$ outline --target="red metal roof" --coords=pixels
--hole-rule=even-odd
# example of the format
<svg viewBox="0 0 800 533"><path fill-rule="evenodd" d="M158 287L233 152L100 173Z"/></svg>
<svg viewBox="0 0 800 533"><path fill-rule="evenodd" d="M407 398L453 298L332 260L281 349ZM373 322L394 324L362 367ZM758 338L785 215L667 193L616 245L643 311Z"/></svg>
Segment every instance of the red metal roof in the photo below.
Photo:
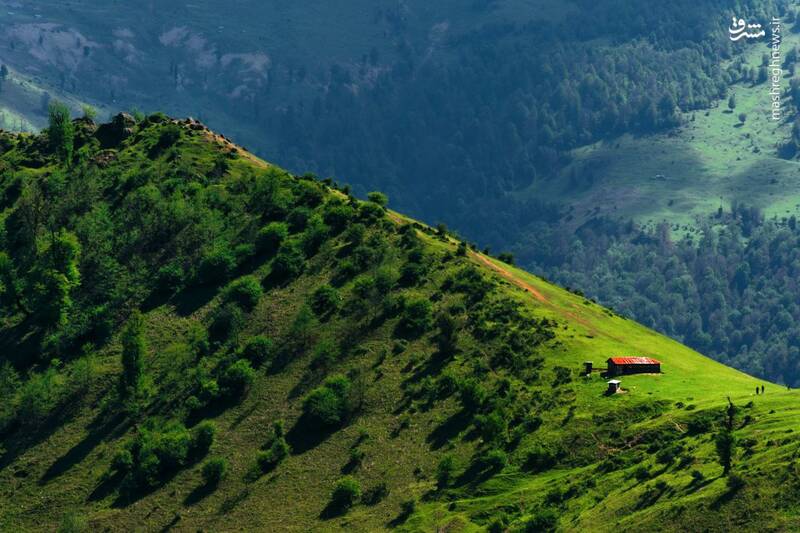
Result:
<svg viewBox="0 0 800 533"><path fill-rule="evenodd" d="M611 357L608 361L612 362L617 365L661 365L660 361L652 358L644 357Z"/></svg>

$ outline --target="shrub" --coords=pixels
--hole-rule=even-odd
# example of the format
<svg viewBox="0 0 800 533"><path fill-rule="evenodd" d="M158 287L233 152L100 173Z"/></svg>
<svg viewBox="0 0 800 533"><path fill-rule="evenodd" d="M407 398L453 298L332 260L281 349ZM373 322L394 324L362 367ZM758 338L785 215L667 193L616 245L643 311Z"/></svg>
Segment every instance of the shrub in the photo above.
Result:
<svg viewBox="0 0 800 533"><path fill-rule="evenodd" d="M286 241L280 248L273 262L272 270L275 276L282 280L287 280L295 278L301 274L305 266L305 257L303 252L297 243L293 241Z"/></svg>
<svg viewBox="0 0 800 533"><path fill-rule="evenodd" d="M526 521L524 531L531 533L542 533L555 531L558 523L558 514L552 509L547 508L545 509L541 509L534 513L534 515Z"/></svg>
<svg viewBox="0 0 800 533"><path fill-rule="evenodd" d="M555 385L559 385L568 383L572 380L570 371L567 367L555 366L554 369L555 378L554 383Z"/></svg>
<svg viewBox="0 0 800 533"><path fill-rule="evenodd" d="M263 293L263 290L258 280L253 276L245 276L229 284L226 288L223 294L223 299L228 302L237 304L246 310L252 310L257 304Z"/></svg>
<svg viewBox="0 0 800 533"><path fill-rule="evenodd" d="M735 492L739 490L745 486L746 482L745 478L737 473L731 473L728 477L726 483L727 487L730 492Z"/></svg>
<svg viewBox="0 0 800 533"><path fill-rule="evenodd" d="M498 259L503 262L510 265L514 265L515 263L514 255L513 254L508 252L505 252L498 255Z"/></svg>
<svg viewBox="0 0 800 533"><path fill-rule="evenodd" d="M277 252L279 248L288 236L289 232L287 224L280 222L272 222L259 230L257 237L257 247L260 252L271 255Z"/></svg>
<svg viewBox="0 0 800 533"><path fill-rule="evenodd" d="M640 465L635 469L633 473L633 477L640 482L645 481L650 478L650 472L648 468L644 465Z"/></svg>
<svg viewBox="0 0 800 533"><path fill-rule="evenodd" d="M460 400L463 408L469 412L475 412L482 406L486 396L486 389L474 378L469 378L462 382L460 390Z"/></svg>
<svg viewBox="0 0 800 533"><path fill-rule="evenodd" d="M243 396L255 378L255 371L248 360L244 359L239 359L225 370L220 379L220 384L228 396L235 397L239 397Z"/></svg>
<svg viewBox="0 0 800 533"><path fill-rule="evenodd" d="M227 304L216 309L213 314L211 323L209 327L209 333L213 341L220 343L224 342L237 334L244 325L245 319L242 311L237 305Z"/></svg>
<svg viewBox="0 0 800 533"><path fill-rule="evenodd" d="M381 206L372 202L364 202L359 205L359 216L364 220L368 222L372 222L380 219L385 216L385 212L384 207Z"/></svg>
<svg viewBox="0 0 800 533"><path fill-rule="evenodd" d="M343 376L335 376L327 379L324 385L313 390L305 399L303 405L304 414L316 422L324 426L334 426L342 423L349 414L350 409L349 402L349 396L351 385L350 380Z"/></svg>
<svg viewBox="0 0 800 533"><path fill-rule="evenodd" d="M202 457L209 451L214 441L216 430L215 425L210 421L203 421L195 428L192 441L192 452L195 457Z"/></svg>
<svg viewBox="0 0 800 533"><path fill-rule="evenodd" d="M479 460L484 469L491 472L499 472L507 465L508 461L507 454L503 451L498 449L493 449L480 456Z"/></svg>
<svg viewBox="0 0 800 533"><path fill-rule="evenodd" d="M304 231L301 237L301 242L303 250L308 257L313 256L319 249L324 242L328 239L329 233L329 229L324 223L319 215L315 215L310 218Z"/></svg>
<svg viewBox="0 0 800 533"><path fill-rule="evenodd" d="M126 393L135 394L140 390L144 371L144 360L146 349L146 344L144 336L144 319L139 311L135 311L128 321L122 333L121 339L122 345L122 364L123 368L122 381L123 386Z"/></svg>
<svg viewBox="0 0 800 533"><path fill-rule="evenodd" d="M331 495L331 503L334 508L341 510L346 510L356 503L361 496L361 490L359 482L351 476L347 476L338 480Z"/></svg>
<svg viewBox="0 0 800 533"><path fill-rule="evenodd" d="M367 505L376 505L386 498L389 494L388 486L386 482L382 482L377 485L364 492L362 499L363 503Z"/></svg>
<svg viewBox="0 0 800 533"><path fill-rule="evenodd" d="M180 264L175 263L171 263L159 269L156 282L159 291L166 293L174 293L181 289L184 283L185 273Z"/></svg>
<svg viewBox="0 0 800 533"><path fill-rule="evenodd" d="M311 308L313 309L318 316L326 316L336 311L340 304L341 298L337 290L329 285L324 285L315 290L312 296Z"/></svg>
<svg viewBox="0 0 800 533"><path fill-rule="evenodd" d="M325 207L323 213L323 219L326 225L330 227L334 233L338 233L345 229L350 221L355 217L355 211L351 206L338 202L329 202ZM365 227L360 225L362 229Z"/></svg>
<svg viewBox="0 0 800 533"><path fill-rule="evenodd" d="M175 124L168 124L162 128L157 143L155 147L157 151L163 151L175 145L181 137L181 127Z"/></svg>
<svg viewBox="0 0 800 533"><path fill-rule="evenodd" d="M447 487L450 483L455 469L455 458L451 455L447 455L441 459L437 467L437 484L440 489Z"/></svg>
<svg viewBox="0 0 800 533"><path fill-rule="evenodd" d="M433 319L432 306L429 300L418 298L405 303L402 313L399 325L402 333L408 336L418 336L430 329L433 323Z"/></svg>
<svg viewBox="0 0 800 533"><path fill-rule="evenodd" d="M388 203L388 197L384 193L378 192L369 192L367 196L369 201L378 205L384 208Z"/></svg>
<svg viewBox="0 0 800 533"><path fill-rule="evenodd" d="M126 449L122 449L117 451L112 460L111 467L114 470L118 472L123 473L130 471L134 465L134 459L130 450Z"/></svg>
<svg viewBox="0 0 800 533"><path fill-rule="evenodd" d="M63 518L57 530L57 533L82 533L88 530L88 522L85 517L75 512L68 512Z"/></svg>
<svg viewBox="0 0 800 533"><path fill-rule="evenodd" d="M262 364L270 362L273 356L273 344L271 340L263 336L254 336L246 342L241 351L241 355L256 367L261 366Z"/></svg>
<svg viewBox="0 0 800 533"><path fill-rule="evenodd" d="M481 436L486 443L495 443L504 439L508 429L506 421L502 413L495 411L486 415L480 415L476 417L475 424L481 434Z"/></svg>
<svg viewBox="0 0 800 533"><path fill-rule="evenodd" d="M204 464L202 471L202 475L205 485L211 487L217 486L224 477L227 471L227 462L222 458L213 458Z"/></svg>
<svg viewBox="0 0 800 533"><path fill-rule="evenodd" d="M334 342L327 340L323 340L315 346L313 355L311 365L315 370L326 369L330 368L340 357L340 352L338 347Z"/></svg>
<svg viewBox="0 0 800 533"><path fill-rule="evenodd" d="M311 210L305 207L297 207L291 211L287 217L289 227L292 232L299 232L305 229L312 214Z"/></svg>
<svg viewBox="0 0 800 533"><path fill-rule="evenodd" d="M260 453L257 457L257 463L260 470L265 473L271 470L288 457L291 451L289 446L285 439L283 422L279 420L274 423L272 440L267 451Z"/></svg>
<svg viewBox="0 0 800 533"><path fill-rule="evenodd" d="M205 253L200 260L198 270L198 279L200 283L209 285L219 283L229 278L236 268L236 260L232 251L227 248L216 248Z"/></svg>
<svg viewBox="0 0 800 533"><path fill-rule="evenodd" d="M558 454L549 446L539 443L535 443L527 452L524 466L526 470L533 473L544 472L556 466L558 462Z"/></svg>
<svg viewBox="0 0 800 533"><path fill-rule="evenodd" d="M191 446L191 438L185 427L181 423L174 422L162 427L155 427L151 424L145 426L131 443L128 448L133 459L133 465L130 469L131 474L128 486L135 489L157 487L172 472L186 464Z"/></svg>

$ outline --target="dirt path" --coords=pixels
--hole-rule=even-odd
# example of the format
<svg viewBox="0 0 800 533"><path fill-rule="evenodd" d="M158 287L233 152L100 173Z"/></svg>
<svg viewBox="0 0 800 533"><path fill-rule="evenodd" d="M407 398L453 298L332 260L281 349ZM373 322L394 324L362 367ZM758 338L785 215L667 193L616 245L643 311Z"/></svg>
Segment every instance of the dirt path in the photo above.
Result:
<svg viewBox="0 0 800 533"><path fill-rule="evenodd" d="M548 302L547 298L540 292L530 284L518 278L510 271L496 264L481 254L475 253L471 253L473 258L497 272L504 278L512 283L533 295L539 302L547 304Z"/></svg>

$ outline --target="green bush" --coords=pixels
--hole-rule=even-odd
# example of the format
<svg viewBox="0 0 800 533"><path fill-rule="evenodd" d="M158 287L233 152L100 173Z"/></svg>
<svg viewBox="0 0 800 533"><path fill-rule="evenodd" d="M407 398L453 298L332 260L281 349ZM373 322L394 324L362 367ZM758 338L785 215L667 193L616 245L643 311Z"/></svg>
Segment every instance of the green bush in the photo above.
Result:
<svg viewBox="0 0 800 533"><path fill-rule="evenodd" d="M134 459L130 450L126 449L122 449L117 451L117 452L112 459L111 468L116 471L122 473L130 471L134 465Z"/></svg>
<svg viewBox="0 0 800 533"><path fill-rule="evenodd" d="M223 295L223 299L227 302L234 303L246 310L252 310L257 304L263 294L263 290L259 281L253 276L245 276L229 284L225 289Z"/></svg>
<svg viewBox="0 0 800 533"><path fill-rule="evenodd" d="M524 465L526 471L533 473L543 472L555 467L558 462L558 454L551 446L540 443L535 443L527 450Z"/></svg>
<svg viewBox="0 0 800 533"><path fill-rule="evenodd" d="M358 481L352 477L347 476L338 480L331 495L331 503L333 507L339 510L345 510L350 508L358 501L361 496L361 488Z"/></svg>
<svg viewBox="0 0 800 533"><path fill-rule="evenodd" d="M299 245L293 241L286 241L280 248L273 262L272 270L274 275L279 279L284 280L294 279L301 274L305 266L305 256Z"/></svg>
<svg viewBox="0 0 800 533"><path fill-rule="evenodd" d="M315 290L312 296L311 307L318 316L326 316L332 314L338 309L341 302L341 298L338 291L329 285L324 285Z"/></svg>
<svg viewBox="0 0 800 533"><path fill-rule="evenodd" d="M401 315L399 326L402 333L410 337L420 336L431 328L433 323L433 316L432 305L428 299L416 298L406 302Z"/></svg>
<svg viewBox="0 0 800 533"><path fill-rule="evenodd" d="M534 513L534 515L526 521L524 531L530 533L547 533L553 531L555 531L558 524L558 514L553 510L549 508L541 509Z"/></svg>
<svg viewBox="0 0 800 533"><path fill-rule="evenodd" d="M508 430L507 422L502 413L494 411L485 415L479 415L475 417L475 424L479 431L484 442L491 444L504 441Z"/></svg>
<svg viewBox="0 0 800 533"><path fill-rule="evenodd" d="M226 248L216 248L205 253L201 258L199 263L197 275L200 283L210 285L220 283L230 278L236 267L236 259L232 251Z"/></svg>
<svg viewBox="0 0 800 533"><path fill-rule="evenodd" d="M343 376L334 376L325 381L324 385L311 391L304 401L303 406L304 414L314 422L328 427L341 424L350 413L349 397L351 386L350 380Z"/></svg>
<svg viewBox="0 0 800 533"><path fill-rule="evenodd" d="M128 486L134 489L140 489L157 487L165 480L168 475L186 464L188 459L192 440L186 428L178 422L174 422L161 427L147 424L130 444L128 448L133 459L133 465L130 470Z"/></svg>
<svg viewBox="0 0 800 533"><path fill-rule="evenodd" d="M274 354L273 342L265 336L253 336L246 342L241 351L241 356L251 362L253 366L258 367L271 361Z"/></svg>
<svg viewBox="0 0 800 533"><path fill-rule="evenodd" d="M68 512L62 519L57 530L57 533L82 533L88 530L88 520L83 516L75 512Z"/></svg>
<svg viewBox="0 0 800 533"><path fill-rule="evenodd" d="M464 409L469 412L475 412L481 408L485 400L487 394L485 388L474 378L470 378L463 381L459 390L461 403Z"/></svg>
<svg viewBox="0 0 800 533"><path fill-rule="evenodd" d="M202 457L208 452L213 444L216 432L216 426L210 421L203 421L194 429L192 443L192 452L195 457Z"/></svg>
<svg viewBox="0 0 800 533"><path fill-rule="evenodd" d="M319 215L314 215L309 219L305 229L301 237L301 245L306 256L310 257L317 253L321 246L328 238L330 233L329 229L324 223Z"/></svg>
<svg viewBox="0 0 800 533"><path fill-rule="evenodd" d="M258 467L263 474L273 469L287 458L291 451L284 434L283 422L279 420L274 423L273 428L273 435L267 451L259 453L256 459Z"/></svg>
<svg viewBox="0 0 800 533"><path fill-rule="evenodd" d="M248 360L244 359L239 359L224 371L220 379L220 384L223 390L228 396L235 397L242 397L255 379L255 371Z"/></svg>
<svg viewBox="0 0 800 533"><path fill-rule="evenodd" d="M370 192L367 196L369 201L378 205L385 208L388 203L388 197L384 193L378 192Z"/></svg>
<svg viewBox="0 0 800 533"><path fill-rule="evenodd" d="M175 263L171 263L159 269L156 281L158 290L165 293L173 293L179 291L183 286L185 279L185 273L180 264Z"/></svg>
<svg viewBox="0 0 800 533"><path fill-rule="evenodd" d="M508 458L506 453L499 449L493 449L479 456L477 459L480 465L483 469L493 473L501 471L508 463Z"/></svg>
<svg viewBox="0 0 800 533"><path fill-rule="evenodd" d="M211 323L209 327L209 333L212 340L218 343L222 343L235 336L243 326L245 322L245 318L243 312L238 306L231 304L226 304L216 309L213 314Z"/></svg>
<svg viewBox="0 0 800 533"><path fill-rule="evenodd" d="M439 461L437 468L437 485L440 489L445 488L450 485L455 469L455 458L451 455L446 455Z"/></svg>
<svg viewBox="0 0 800 533"><path fill-rule="evenodd" d="M277 252L279 248L287 238L289 234L288 224L281 222L272 222L260 229L257 236L257 247L260 252L271 255Z"/></svg>
<svg viewBox="0 0 800 533"><path fill-rule="evenodd" d="M293 232L300 232L304 230L308 224L308 222L312 215L312 211L305 207L297 207L291 211L287 217L287 221L289 225L289 229Z"/></svg>
<svg viewBox="0 0 800 533"><path fill-rule="evenodd" d="M322 370L331 368L340 357L340 353L339 348L336 343L328 340L322 340L315 346L311 362L311 367L316 370Z"/></svg>
<svg viewBox="0 0 800 533"><path fill-rule="evenodd" d="M227 471L227 462L222 458L213 458L206 462L202 468L202 475L205 485L210 487L214 487L218 485L224 477Z"/></svg>
<svg viewBox="0 0 800 533"><path fill-rule="evenodd" d="M340 202L329 201L326 205L323 211L323 219L326 225L328 225L334 233L338 233L348 227L348 223L355 218L355 210L350 206ZM361 225L362 230L365 227ZM356 226L352 224L350 227Z"/></svg>

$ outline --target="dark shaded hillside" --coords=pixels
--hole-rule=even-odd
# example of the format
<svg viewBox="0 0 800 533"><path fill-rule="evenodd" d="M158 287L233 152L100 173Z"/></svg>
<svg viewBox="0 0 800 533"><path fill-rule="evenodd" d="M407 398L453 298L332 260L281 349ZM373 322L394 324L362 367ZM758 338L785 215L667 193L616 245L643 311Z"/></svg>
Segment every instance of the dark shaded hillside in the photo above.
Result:
<svg viewBox="0 0 800 533"><path fill-rule="evenodd" d="M584 528L630 530L650 526L718 530L721 524L796 527L798 517L777 493L795 487L784 479L796 442L785 430L796 422L796 396L712 361L576 295L476 252L452 237L385 209L386 196L374 192L363 202L335 183L291 174L258 159L193 121L175 121L159 114L139 120L122 115L101 127L53 106L49 131L37 136L4 134L0 140L0 202L2 206L0 362L0 529L22 531L49 529L254 530L492 528L518 531ZM583 362L619 353L651 355L663 361L665 374L624 377L625 393L607 397L603 378L578 376ZM767 396L753 398L754 386L768 388Z"/></svg>

